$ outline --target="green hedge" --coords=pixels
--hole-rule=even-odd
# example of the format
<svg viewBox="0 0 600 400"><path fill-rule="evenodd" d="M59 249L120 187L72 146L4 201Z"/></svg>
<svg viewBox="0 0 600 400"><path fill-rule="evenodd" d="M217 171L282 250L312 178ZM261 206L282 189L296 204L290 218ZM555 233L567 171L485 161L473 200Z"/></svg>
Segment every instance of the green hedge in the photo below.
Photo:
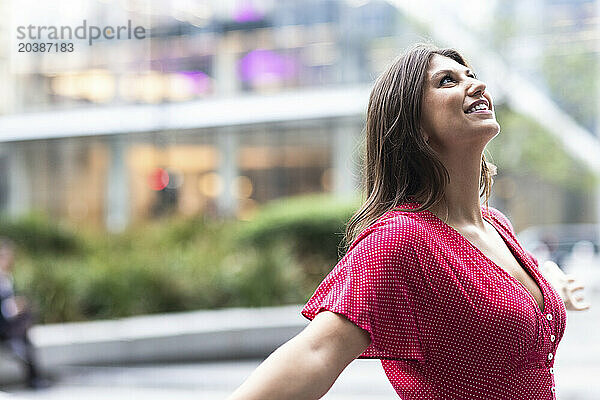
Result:
<svg viewBox="0 0 600 400"><path fill-rule="evenodd" d="M261 248L265 248L275 243L285 242L291 245L299 256L318 256L329 262L335 262L341 255L341 251L346 224L359 205L358 198L337 197L324 194L313 194L276 200L262 207L252 220L241 224L237 239L239 244L249 244Z"/></svg>
<svg viewBox="0 0 600 400"><path fill-rule="evenodd" d="M352 212L352 202L324 196L309 196L304 198L282 200L266 205L250 222L228 221L220 222L201 219L164 219L132 228L119 235L97 232L77 232L64 227L59 228L38 217L34 230L27 219L3 225L12 227L15 240L19 245L15 275L17 290L29 297L39 310L39 321L46 323L122 317L143 314L242 306L246 307L304 303L337 260L337 250L345 224Z"/></svg>
<svg viewBox="0 0 600 400"><path fill-rule="evenodd" d="M24 217L14 220L12 220L5 216L0 216L0 236L5 236L10 238L18 245L29 252L41 254L48 253L72 253L81 250L82 244L74 233L59 225L52 222L41 214L33 213Z"/></svg>
<svg viewBox="0 0 600 400"><path fill-rule="evenodd" d="M272 246L286 246L290 248L305 279L305 286L313 289L341 258L344 244L343 239L346 224L359 205L357 197L351 198L342 198L329 195L315 194L280 199L263 206L251 221L241 223L236 237L236 241L239 247L250 246L264 252Z"/></svg>

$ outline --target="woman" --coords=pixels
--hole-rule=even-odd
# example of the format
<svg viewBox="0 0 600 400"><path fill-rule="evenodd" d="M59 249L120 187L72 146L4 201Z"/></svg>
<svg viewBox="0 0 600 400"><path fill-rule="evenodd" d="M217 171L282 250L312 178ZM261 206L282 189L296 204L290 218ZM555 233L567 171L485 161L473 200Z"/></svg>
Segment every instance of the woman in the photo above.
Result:
<svg viewBox="0 0 600 400"><path fill-rule="evenodd" d="M487 206L494 168L482 155L487 143L499 133L492 99L458 51L418 44L394 61L376 81L369 101L366 131L365 189L368 199L348 224L347 243L351 243L346 254L323 281L301 311L311 322L301 333L272 353L229 399L318 399L326 393L346 366L355 358L379 358L394 389L402 399L554 399L553 358L565 328L566 313L563 301L538 270L537 260L518 244L511 223L500 211ZM479 204L485 194L485 207Z"/></svg>

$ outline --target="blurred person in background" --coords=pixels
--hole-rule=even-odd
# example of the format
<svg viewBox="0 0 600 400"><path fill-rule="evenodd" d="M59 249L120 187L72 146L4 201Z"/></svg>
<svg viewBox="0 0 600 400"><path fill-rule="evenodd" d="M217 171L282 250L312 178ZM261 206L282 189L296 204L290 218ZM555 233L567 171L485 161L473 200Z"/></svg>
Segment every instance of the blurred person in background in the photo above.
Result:
<svg viewBox="0 0 600 400"><path fill-rule="evenodd" d="M565 303L540 271L537 259L520 245L510 221L501 211L487 205L496 167L485 160L484 147L500 132L491 95L458 51L417 44L391 63L376 81L370 96L367 114L364 203L348 223L346 235L347 252L319 286L301 311L311 321L305 329L270 355L231 396L228 400L277 399L321 399L348 364L356 358L379 358L390 382L401 399L451 399L472 400L489 399L555 400L554 357L566 325Z"/></svg>
<svg viewBox="0 0 600 400"><path fill-rule="evenodd" d="M18 358L26 368L26 384L33 389L40 389L48 386L49 382L41 377L35 360L34 347L28 336L28 330L33 324L33 315L27 301L24 297L15 295L12 274L15 262L15 244L7 238L0 238L0 339Z"/></svg>

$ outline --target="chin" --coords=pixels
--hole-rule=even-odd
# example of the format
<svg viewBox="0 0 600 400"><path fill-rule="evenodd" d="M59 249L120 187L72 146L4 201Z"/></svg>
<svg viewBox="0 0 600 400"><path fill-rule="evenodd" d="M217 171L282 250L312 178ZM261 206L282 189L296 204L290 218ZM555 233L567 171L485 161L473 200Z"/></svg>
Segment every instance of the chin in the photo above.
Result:
<svg viewBox="0 0 600 400"><path fill-rule="evenodd" d="M500 127L499 123L497 122L494 123L494 129L495 127L494 132L495 130L494 136L500 133L501 128Z"/></svg>
<svg viewBox="0 0 600 400"><path fill-rule="evenodd" d="M485 136L485 140L482 141L485 142L485 146L495 138L499 134L500 130L498 129L496 130L490 130Z"/></svg>
<svg viewBox="0 0 600 400"><path fill-rule="evenodd" d="M489 134L495 136L500 132L500 127L499 123L495 120L494 120L487 123L484 128L483 126L481 129L487 131L485 132Z"/></svg>

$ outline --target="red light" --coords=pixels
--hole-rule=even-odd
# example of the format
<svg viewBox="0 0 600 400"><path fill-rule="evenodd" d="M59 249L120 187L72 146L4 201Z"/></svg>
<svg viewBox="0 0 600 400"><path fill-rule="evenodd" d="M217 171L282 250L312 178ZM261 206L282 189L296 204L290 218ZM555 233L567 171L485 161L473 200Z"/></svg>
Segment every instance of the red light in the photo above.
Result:
<svg viewBox="0 0 600 400"><path fill-rule="evenodd" d="M169 176L167 171L161 168L157 168L152 171L148 178L148 185L152 190L159 191L163 189L168 185L169 181Z"/></svg>

